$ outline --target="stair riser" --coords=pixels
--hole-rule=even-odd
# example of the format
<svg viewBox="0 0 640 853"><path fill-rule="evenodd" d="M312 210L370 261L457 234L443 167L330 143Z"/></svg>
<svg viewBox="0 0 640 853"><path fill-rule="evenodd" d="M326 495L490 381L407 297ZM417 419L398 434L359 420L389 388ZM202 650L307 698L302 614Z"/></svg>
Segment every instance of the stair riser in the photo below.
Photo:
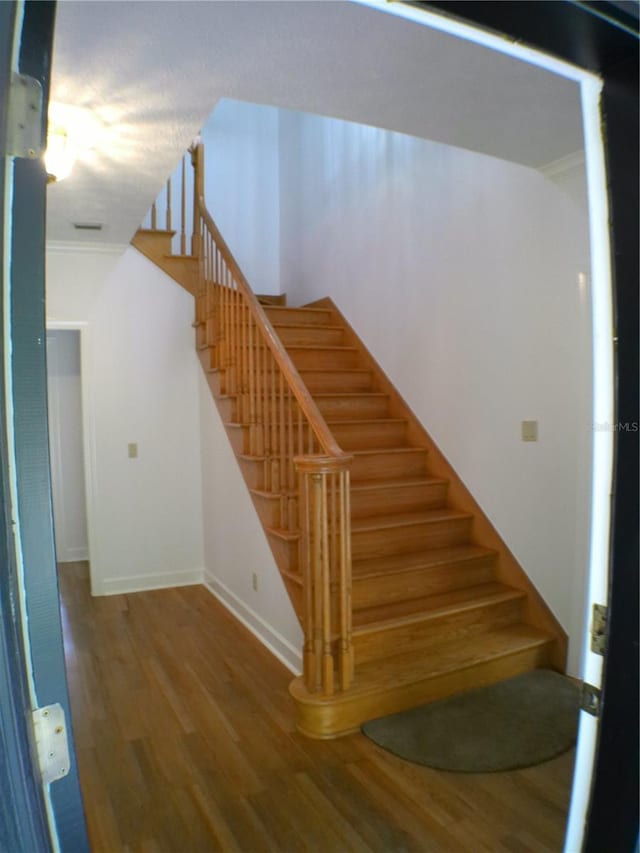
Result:
<svg viewBox="0 0 640 853"><path fill-rule="evenodd" d="M469 560L426 569L420 568L414 570L398 571L375 577L360 578L354 575L352 597L354 610L405 601L429 595L441 594L462 588L490 582L495 578L496 562L494 555L475 560Z"/></svg>
<svg viewBox="0 0 640 853"><path fill-rule="evenodd" d="M272 551L279 567L285 571L298 572L298 562L299 548L297 540L286 540L274 534L267 530L267 536Z"/></svg>
<svg viewBox="0 0 640 853"><path fill-rule="evenodd" d="M217 403L222 421L226 424L234 421L234 399L229 397L221 398L217 395Z"/></svg>
<svg viewBox="0 0 640 853"><path fill-rule="evenodd" d="M236 455L245 454L249 452L249 434L248 427L241 425L231 424L233 425L225 425L227 434L232 447Z"/></svg>
<svg viewBox="0 0 640 853"><path fill-rule="evenodd" d="M329 310L309 310L302 308L273 308L269 306L263 306L264 312L273 324L282 323L297 325L332 325L333 312Z"/></svg>
<svg viewBox="0 0 640 853"><path fill-rule="evenodd" d="M488 631L514 624L521 620L523 608L522 598L482 606L455 614L431 618L415 624L400 626L386 630L370 630L365 633L354 632L355 659L360 663L394 655L400 649L404 652L430 650L437 644L475 636Z"/></svg>
<svg viewBox="0 0 640 853"><path fill-rule="evenodd" d="M314 370L301 370L301 376L311 394L318 393L370 391L372 387L372 378L369 372L352 371L326 372Z"/></svg>
<svg viewBox="0 0 640 853"><path fill-rule="evenodd" d="M297 715L297 727L300 732L314 738L324 739L336 737L356 731L365 721L401 711L451 695L457 692L498 682L537 668L550 666L552 659L552 644L548 642L522 650L464 669L425 679L400 687L393 684L364 695L356 695L328 705L296 701Z"/></svg>
<svg viewBox="0 0 640 853"><path fill-rule="evenodd" d="M375 558L395 554L408 553L424 549L455 546L468 542L471 525L471 519L456 519L444 521L362 531L352 531L352 549L353 559Z"/></svg>
<svg viewBox="0 0 640 853"><path fill-rule="evenodd" d="M319 348L315 349L298 349L294 347L288 347L287 351L297 369L302 370L308 369L319 370L347 370L359 367L358 352L351 350L340 350Z"/></svg>
<svg viewBox="0 0 640 853"><path fill-rule="evenodd" d="M344 424L334 423L330 424L330 429L340 447L345 450L355 450L371 448L398 447L406 445L406 423L368 423Z"/></svg>
<svg viewBox="0 0 640 853"><path fill-rule="evenodd" d="M338 328L326 328L310 325L305 328L295 328L275 325L275 329L282 343L287 347L294 345L313 346L339 346L343 344L344 333L342 329Z"/></svg>
<svg viewBox="0 0 640 853"><path fill-rule="evenodd" d="M389 409L387 396L371 397L360 397L354 395L346 398L336 397L327 398L316 397L315 402L325 420L356 419L363 419L383 417L387 417Z"/></svg>
<svg viewBox="0 0 640 853"><path fill-rule="evenodd" d="M416 485L388 488L373 488L365 490L351 489L351 512L352 518L361 518L395 512L407 512L420 509L441 507L445 505L447 494L447 483L441 483L425 485Z"/></svg>
<svg viewBox="0 0 640 853"><path fill-rule="evenodd" d="M253 491L252 496L253 502L263 527L268 528L278 528L281 526L280 515L280 501L279 497L273 497L254 493Z"/></svg>
<svg viewBox="0 0 640 853"><path fill-rule="evenodd" d="M413 452L405 452L396 454L382 452L373 454L355 455L351 470L351 480L355 483L359 481L363 482L374 479L398 478L425 475L426 471L426 451L417 449Z"/></svg>
<svg viewBox="0 0 640 853"><path fill-rule="evenodd" d="M260 490L264 489L265 464L262 459L256 459L238 458L238 462L248 488Z"/></svg>
<svg viewBox="0 0 640 853"><path fill-rule="evenodd" d="M293 526L297 525L297 496L289 494L286 498L279 495L270 495L252 492L252 497L254 505L264 528L291 529L290 518L292 519Z"/></svg>

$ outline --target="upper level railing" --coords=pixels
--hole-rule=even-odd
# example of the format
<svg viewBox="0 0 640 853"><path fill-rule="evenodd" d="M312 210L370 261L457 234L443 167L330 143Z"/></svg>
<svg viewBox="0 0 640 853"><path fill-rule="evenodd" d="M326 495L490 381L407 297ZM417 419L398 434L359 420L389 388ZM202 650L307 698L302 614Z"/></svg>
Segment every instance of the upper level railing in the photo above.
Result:
<svg viewBox="0 0 640 853"><path fill-rule="evenodd" d="M353 457L341 450L205 205L204 146L198 142L192 148L193 188L187 186L184 159L178 173L179 193L172 192L171 179L164 193L164 222L160 222L156 204L151 211L151 229L176 230L181 254L186 254L188 229L192 231L190 253L199 259L196 290L196 325L201 331L200 339L211 352L211 368L220 372L221 392L235 399L235 420L245 426L247 435L246 454L261 461L260 490L276 498L279 506L279 534L294 538L299 533L298 570L303 587L304 678L308 691L330 694L336 689L347 689L353 677L351 582L351 543L349 493L349 468ZM172 198L179 196L178 217L172 210ZM191 195L192 211L187 207Z"/></svg>

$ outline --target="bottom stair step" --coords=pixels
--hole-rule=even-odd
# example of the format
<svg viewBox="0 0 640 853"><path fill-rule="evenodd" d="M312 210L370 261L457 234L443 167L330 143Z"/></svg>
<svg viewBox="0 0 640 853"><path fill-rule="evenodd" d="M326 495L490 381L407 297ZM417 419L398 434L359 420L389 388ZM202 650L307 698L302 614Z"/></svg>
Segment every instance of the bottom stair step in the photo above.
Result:
<svg viewBox="0 0 640 853"><path fill-rule="evenodd" d="M497 583L488 583L447 593L355 611L353 637L355 658L359 665L366 661L412 651L425 656L427 648L442 647L444 643L467 638L522 622L525 594L519 590Z"/></svg>
<svg viewBox="0 0 640 853"><path fill-rule="evenodd" d="M307 691L302 678L296 678L289 687L296 705L298 729L305 735L316 738L332 738L355 731L365 721L403 710L460 692L504 680L536 668L550 666L554 641L552 637L531 626L518 624L477 636L470 640L454 641L420 654L414 652L356 665L356 677L349 689L328 697Z"/></svg>

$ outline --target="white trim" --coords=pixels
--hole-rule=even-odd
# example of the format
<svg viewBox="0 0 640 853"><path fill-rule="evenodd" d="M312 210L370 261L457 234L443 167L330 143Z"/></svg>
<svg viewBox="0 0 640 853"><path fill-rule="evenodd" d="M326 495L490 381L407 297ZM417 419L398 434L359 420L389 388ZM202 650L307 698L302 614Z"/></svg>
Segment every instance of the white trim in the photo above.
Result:
<svg viewBox="0 0 640 853"><path fill-rule="evenodd" d="M205 572L204 584L211 593L267 648L296 676L300 675L302 671L302 653L234 593L221 581L213 575Z"/></svg>
<svg viewBox="0 0 640 853"><path fill-rule="evenodd" d="M350 0L350 1L390 14L485 47L489 49L518 59L576 82L581 82L587 79L598 80L598 77L582 68L511 40L506 36L487 31L478 26L464 23L452 17L447 17L445 12L431 12L422 8L410 6L388 0Z"/></svg>
<svg viewBox="0 0 640 853"><path fill-rule="evenodd" d="M76 546L78 547L66 548L63 555L57 554L57 562L62 563L84 561L89 561L89 553L88 548L80 546Z"/></svg>
<svg viewBox="0 0 640 853"><path fill-rule="evenodd" d="M126 250L130 248L130 244L117 244L105 243L83 242L61 241L47 241L45 250L62 254L94 254L123 255Z"/></svg>
<svg viewBox="0 0 640 853"><path fill-rule="evenodd" d="M28 628L29 609L26 598L25 572L18 498L14 420L14 396L12 370L12 359L13 319L11 314L12 274L12 256L14 188L14 157L6 156L0 166L4 171L4 229L0 236L3 260L3 308L4 342L3 365L5 384L5 400L4 411L0 415L4 418L7 432L7 457L9 489L9 497L5 497L11 517L19 589L18 604L26 667L25 672L32 710L40 705L34 676L30 634ZM25 8L24 0L17 0L15 14L10 69L16 72L20 71L18 62L23 32ZM51 785L41 784L52 851L58 853L61 849L57 825L51 798Z"/></svg>
<svg viewBox="0 0 640 853"><path fill-rule="evenodd" d="M553 161L538 168L538 171L546 177L551 178L569 171L579 168L585 169L585 152L581 149Z"/></svg>
<svg viewBox="0 0 640 853"><path fill-rule="evenodd" d="M101 563L96 530L98 485L97 478L96 437L92 389L88 369L90 349L90 324L85 321L60 321L53 319L46 319L46 330L78 330L80 337L81 410L82 414L83 445L87 533L91 591L93 595L97 594L95 580L99 575L97 568Z"/></svg>
<svg viewBox="0 0 640 853"><path fill-rule="evenodd" d="M203 583L203 567L172 572L166 572L155 574L131 575L125 578L104 578L97 584L92 584L92 596L105 596L184 586L198 585Z"/></svg>
<svg viewBox="0 0 640 853"><path fill-rule="evenodd" d="M582 679L599 688L602 682L603 658L591 652L588 636L591 604L608 602L609 551L611 518L611 498L613 482L614 430L596 430L597 423L613 424L615 420L612 281L608 201L600 103L602 82L584 78L581 90L589 212L592 292L593 392L591 518L587 598L584 624L585 639ZM567 853L582 849L591 792L591 783L600 721L581 711L574 773L564 849Z"/></svg>

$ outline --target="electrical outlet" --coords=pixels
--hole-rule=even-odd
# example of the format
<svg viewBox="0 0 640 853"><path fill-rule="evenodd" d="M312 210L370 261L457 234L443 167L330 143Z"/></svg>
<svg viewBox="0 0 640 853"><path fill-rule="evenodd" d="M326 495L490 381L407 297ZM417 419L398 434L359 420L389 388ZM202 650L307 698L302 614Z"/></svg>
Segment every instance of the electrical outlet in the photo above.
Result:
<svg viewBox="0 0 640 853"><path fill-rule="evenodd" d="M138 457L138 443L128 443L128 456L130 459L134 459Z"/></svg>
<svg viewBox="0 0 640 853"><path fill-rule="evenodd" d="M521 426L521 433L522 441L527 442L538 442L538 421L534 420L529 421L522 421Z"/></svg>
<svg viewBox="0 0 640 853"><path fill-rule="evenodd" d="M256 572L252 573L252 588L255 592L256 591L258 590L258 577Z"/></svg>

